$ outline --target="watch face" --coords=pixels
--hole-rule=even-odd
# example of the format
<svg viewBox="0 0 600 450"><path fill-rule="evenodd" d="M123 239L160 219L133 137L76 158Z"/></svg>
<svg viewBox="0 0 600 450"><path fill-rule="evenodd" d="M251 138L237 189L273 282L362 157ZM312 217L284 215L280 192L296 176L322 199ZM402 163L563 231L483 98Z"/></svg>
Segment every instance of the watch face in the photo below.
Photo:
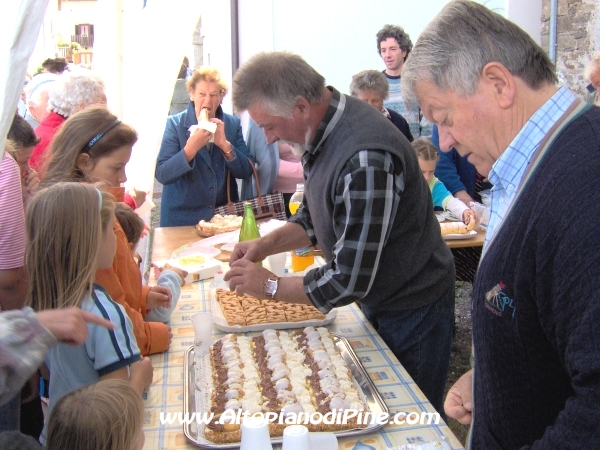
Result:
<svg viewBox="0 0 600 450"><path fill-rule="evenodd" d="M264 292L265 296L269 297L273 297L275 295L278 285L278 280L276 279L269 278L266 282L264 286Z"/></svg>

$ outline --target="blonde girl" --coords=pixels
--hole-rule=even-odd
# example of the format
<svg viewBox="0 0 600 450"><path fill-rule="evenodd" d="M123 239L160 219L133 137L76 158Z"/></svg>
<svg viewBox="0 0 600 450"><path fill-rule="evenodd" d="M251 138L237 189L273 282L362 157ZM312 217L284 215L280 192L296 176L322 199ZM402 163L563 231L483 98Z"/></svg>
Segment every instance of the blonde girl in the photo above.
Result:
<svg viewBox="0 0 600 450"><path fill-rule="evenodd" d="M145 440L143 430L143 406L140 397L130 384L122 380L105 380L67 394L56 403L48 422L47 450L76 450L80 449L93 450L141 450Z"/></svg>
<svg viewBox="0 0 600 450"><path fill-rule="evenodd" d="M460 200L452 196L452 195L445 186L434 174L436 168L439 155L435 147L429 140L423 139L417 139L411 143L417 154L419 165L424 177L428 183L432 197L434 207L442 208L445 211L450 211L453 215L462 220L465 224L469 224L471 220L477 220L476 213L472 210Z"/></svg>
<svg viewBox="0 0 600 450"><path fill-rule="evenodd" d="M50 350L44 359L50 371L50 412L57 401L68 392L104 379L116 378L128 380L140 395L151 382L152 366L148 358L142 360L133 333L131 324L122 307L114 302L102 287L93 283L95 271L112 265L116 244L114 232L114 203L109 194L102 192L92 185L80 183L59 183L51 187L39 191L28 206L26 214L26 229L28 241L26 252L26 263L29 279L27 302L36 311L74 306L113 322L117 328L111 330L95 325L89 325L89 334L83 345L75 347L61 343ZM46 434L43 430L41 442Z"/></svg>
<svg viewBox="0 0 600 450"><path fill-rule="evenodd" d="M50 145L50 158L46 173L41 183L41 187L48 187L58 182L73 181L88 183L102 182L119 202L123 201L124 190L121 186L127 179L125 169L131 155L133 146L137 140L137 134L132 127L122 122L106 108L99 106L91 106L74 114L63 124ZM104 287L113 300L123 306L133 324L133 330L142 356L162 352L168 349L172 336L170 328L165 324L157 322L145 322L144 317L147 310L170 303L172 294L167 286L142 286L139 269L131 254L127 240L118 221L115 226L115 233L117 237L117 247L112 266L97 272L95 281Z"/></svg>

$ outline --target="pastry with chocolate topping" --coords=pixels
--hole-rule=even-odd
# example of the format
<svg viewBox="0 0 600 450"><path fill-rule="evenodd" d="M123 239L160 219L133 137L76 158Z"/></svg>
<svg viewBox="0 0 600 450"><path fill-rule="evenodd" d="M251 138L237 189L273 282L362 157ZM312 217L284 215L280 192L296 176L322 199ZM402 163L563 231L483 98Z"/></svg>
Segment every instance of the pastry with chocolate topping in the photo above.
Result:
<svg viewBox="0 0 600 450"><path fill-rule="evenodd" d="M241 413L270 413L285 417L303 413L307 419L305 425L312 431L337 431L363 427L367 425L358 425L356 419L350 419L347 424L336 423L329 425L322 423L311 424L308 418L313 413L324 414L349 410L366 410L365 406L353 381L351 373L335 345L332 337L326 328L308 327L297 331L279 331L268 329L251 338L241 335L228 334L213 344L210 350L213 384L210 410L214 415L213 419L204 429L204 437L211 442L220 443L240 442L241 436L240 425L230 419ZM270 436L281 436L287 424L275 420L269 424Z"/></svg>

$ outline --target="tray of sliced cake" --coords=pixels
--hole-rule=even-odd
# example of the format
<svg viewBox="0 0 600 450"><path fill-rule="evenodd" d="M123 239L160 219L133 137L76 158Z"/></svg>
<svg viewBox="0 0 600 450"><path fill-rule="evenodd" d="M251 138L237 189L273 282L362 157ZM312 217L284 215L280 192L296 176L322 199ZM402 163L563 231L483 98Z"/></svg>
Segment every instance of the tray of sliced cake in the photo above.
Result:
<svg viewBox="0 0 600 450"><path fill-rule="evenodd" d="M274 300L261 300L246 294L238 295L233 291L226 289L211 287L210 291L211 305L211 311L213 315L213 323L219 330L227 332L238 332L261 331L269 328L276 329L303 328L309 326L322 326L331 323L337 315L337 310L333 309L328 314L324 314L312 305L293 304Z"/></svg>
<svg viewBox="0 0 600 450"><path fill-rule="evenodd" d="M284 428L291 424L303 424L312 432L333 432L339 437L371 433L385 425L372 418L389 415L389 410L353 349L344 337L331 333L324 327L307 327L295 330L282 330L268 329L251 336L239 333L228 334L213 343L208 351L202 353L192 345L185 353L184 366L184 416L197 418L183 425L185 436L195 445L206 448L240 448L242 418L259 415L269 421L269 431L273 445L281 443Z"/></svg>

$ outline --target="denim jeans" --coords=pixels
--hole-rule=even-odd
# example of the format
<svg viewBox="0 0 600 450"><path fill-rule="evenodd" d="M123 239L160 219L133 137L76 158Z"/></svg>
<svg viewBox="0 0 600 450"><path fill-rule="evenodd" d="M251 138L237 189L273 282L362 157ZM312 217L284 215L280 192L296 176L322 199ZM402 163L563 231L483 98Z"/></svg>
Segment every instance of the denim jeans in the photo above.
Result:
<svg viewBox="0 0 600 450"><path fill-rule="evenodd" d="M445 389L450 359L454 328L454 315L455 295L454 282L451 288L440 298L429 305L409 310L392 311L388 310L382 311L361 304L362 311L388 346L434 407L445 420L443 405Z"/></svg>

